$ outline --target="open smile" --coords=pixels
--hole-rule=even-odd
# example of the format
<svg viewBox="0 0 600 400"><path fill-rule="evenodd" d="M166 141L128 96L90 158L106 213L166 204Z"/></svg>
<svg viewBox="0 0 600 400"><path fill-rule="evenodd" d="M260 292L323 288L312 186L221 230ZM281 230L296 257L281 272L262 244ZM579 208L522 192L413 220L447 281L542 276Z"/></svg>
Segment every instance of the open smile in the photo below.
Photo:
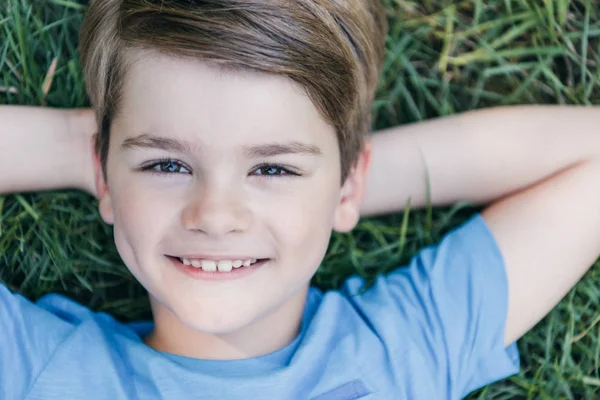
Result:
<svg viewBox="0 0 600 400"><path fill-rule="evenodd" d="M195 279L208 280L229 280L242 278L254 272L271 260L267 259L225 260L218 261L212 260L195 260L166 255L167 257L178 270Z"/></svg>

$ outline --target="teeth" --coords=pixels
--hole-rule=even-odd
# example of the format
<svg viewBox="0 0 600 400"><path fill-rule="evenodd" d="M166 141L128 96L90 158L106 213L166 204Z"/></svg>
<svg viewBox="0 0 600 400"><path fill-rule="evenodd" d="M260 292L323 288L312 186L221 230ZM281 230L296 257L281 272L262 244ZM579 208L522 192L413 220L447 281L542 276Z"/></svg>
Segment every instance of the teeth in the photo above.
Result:
<svg viewBox="0 0 600 400"><path fill-rule="evenodd" d="M181 260L184 265L191 266L198 269L202 268L205 272L229 272L235 269L243 267L248 267L257 262L257 259L237 260L232 261L230 260L223 260L219 261L209 260L199 260L195 259L193 260L182 258Z"/></svg>
<svg viewBox="0 0 600 400"><path fill-rule="evenodd" d="M217 265L217 267L218 271L223 272L229 272L232 270L233 266L233 262L229 260L225 260L223 261L219 261Z"/></svg>
<svg viewBox="0 0 600 400"><path fill-rule="evenodd" d="M215 261L211 260L202 260L201 262L202 268L204 271L209 272L216 272L217 270L217 264Z"/></svg>

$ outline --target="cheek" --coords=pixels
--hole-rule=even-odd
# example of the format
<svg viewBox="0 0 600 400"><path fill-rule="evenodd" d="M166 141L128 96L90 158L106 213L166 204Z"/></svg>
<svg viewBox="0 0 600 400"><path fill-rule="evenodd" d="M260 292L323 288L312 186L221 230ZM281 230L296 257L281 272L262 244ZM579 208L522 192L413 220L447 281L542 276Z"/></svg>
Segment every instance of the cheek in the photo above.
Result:
<svg viewBox="0 0 600 400"><path fill-rule="evenodd" d="M112 187L112 201L115 215L114 228L115 241L124 260L128 265L134 261L139 264L138 258L155 251L160 240L160 236L176 216L168 214L174 213L176 208L154 192L150 193L147 189L138 185L131 181L123 180Z"/></svg>
<svg viewBox="0 0 600 400"><path fill-rule="evenodd" d="M270 225L278 232L274 234L278 243L282 250L296 258L308 261L316 268L321 261L327 249L333 226L335 212L339 195L339 188L333 183L324 180L323 182L312 182L311 187L305 187L288 194L285 198L276 202L266 209L261 210L270 221Z"/></svg>

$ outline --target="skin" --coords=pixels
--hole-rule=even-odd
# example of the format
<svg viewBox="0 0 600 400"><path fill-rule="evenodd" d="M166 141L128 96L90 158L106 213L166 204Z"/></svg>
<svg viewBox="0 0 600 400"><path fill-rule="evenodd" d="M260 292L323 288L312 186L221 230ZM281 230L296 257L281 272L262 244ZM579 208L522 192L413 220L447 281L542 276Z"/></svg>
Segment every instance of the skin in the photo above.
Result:
<svg viewBox="0 0 600 400"><path fill-rule="evenodd" d="M101 212L107 222L114 224L125 260L150 289L157 325L147 342L154 347L184 355L225 359L263 354L285 346L297 332L307 281L319 262L330 230L347 231L355 225L363 191L362 216L401 211L410 198L412 208L449 205L459 201L490 205L482 212L504 258L508 283L508 313L506 317L505 344L513 343L549 312L600 256L600 144L598 107L541 106L495 107L388 129L372 136L373 162L370 166L371 145L366 146L347 182L339 188L339 161L330 129L311 108L299 89L283 79L244 75L211 74L200 64L174 62L156 65L140 62L131 76L140 82L128 82L129 92L139 109L122 112L115 124L110 158L108 186L102 178L97 157L91 157L90 139L96 126L91 110L62 110L34 107L0 106L0 193L70 188L84 189L100 198ZM166 273L165 253L189 251L259 251L276 260L265 273L252 278L257 285L277 274L288 291L270 287L269 298L245 288L252 296L225 308L238 293L225 296L219 314L207 306L200 319L202 290L195 290ZM196 139L203 149L187 159L193 175L160 180L135 173L136 161L119 149L125 138L137 136L142 129L160 130L161 134ZM239 145L255 145L270 132L269 139L295 136L314 140L328 161L309 161L312 156L281 156L280 162L304 164L312 175L281 181L249 174L258 161L240 157ZM137 163L163 154L137 154ZM314 228L314 237L302 243L308 225ZM191 291L189 298L174 296L174 289ZM249 313L239 312L246 301L254 301ZM256 199L259 194L270 199L268 207ZM291 244L297 240L297 245L306 245L306 252L300 252ZM268 208L269 214L255 215L262 208ZM282 211L284 200L293 205ZM281 221L268 217L277 212ZM282 220L297 224L283 227ZM217 286L202 285L208 291Z"/></svg>
<svg viewBox="0 0 600 400"><path fill-rule="evenodd" d="M367 145L348 179L340 186L341 165L338 145L334 129L324 121L306 94L287 78L250 72L227 72L201 62L145 53L136 56L126 79L120 112L113 122L107 166L107 180L103 178L97 156L94 161L101 214L105 222L114 225L115 243L124 262L149 293L155 324L154 332L144 340L153 348L190 357L209 359L239 359L271 353L291 342L298 333L310 280L324 257L332 230L350 231L358 220L370 151ZM242 279L223 281L194 280L176 269L166 255L222 259L269 258L268 262L252 274ZM274 155L260 154L266 145L300 143L320 154L299 153ZM187 148L166 148L165 139L176 140ZM148 147L149 136L162 138L158 146ZM157 164L163 158L181 165L164 162Z"/></svg>

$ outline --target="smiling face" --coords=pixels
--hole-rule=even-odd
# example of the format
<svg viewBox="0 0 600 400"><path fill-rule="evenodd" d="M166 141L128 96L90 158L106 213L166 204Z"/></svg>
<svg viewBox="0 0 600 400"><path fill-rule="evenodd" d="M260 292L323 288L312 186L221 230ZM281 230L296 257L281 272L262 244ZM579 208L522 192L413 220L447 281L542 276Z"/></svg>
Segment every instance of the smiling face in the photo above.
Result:
<svg viewBox="0 0 600 400"><path fill-rule="evenodd" d="M218 336L240 341L244 331L269 332L274 348L258 348L257 343L236 344L247 355L272 351L286 344L296 334L309 282L324 257L332 229L347 231L356 225L368 161L368 149L362 152L356 167L342 186L339 149L334 129L323 120L305 93L285 77L248 72L230 72L197 61L173 58L155 53L146 53L136 58L128 73L123 92L121 111L112 124L106 183L96 158L96 172L101 214L106 222L114 224L115 243L124 262L150 294L156 327L165 350L181 336L203 340ZM195 279L176 265L182 257L213 260L264 259L259 267L237 279L219 280ZM174 351L197 356L203 352L180 349Z"/></svg>

